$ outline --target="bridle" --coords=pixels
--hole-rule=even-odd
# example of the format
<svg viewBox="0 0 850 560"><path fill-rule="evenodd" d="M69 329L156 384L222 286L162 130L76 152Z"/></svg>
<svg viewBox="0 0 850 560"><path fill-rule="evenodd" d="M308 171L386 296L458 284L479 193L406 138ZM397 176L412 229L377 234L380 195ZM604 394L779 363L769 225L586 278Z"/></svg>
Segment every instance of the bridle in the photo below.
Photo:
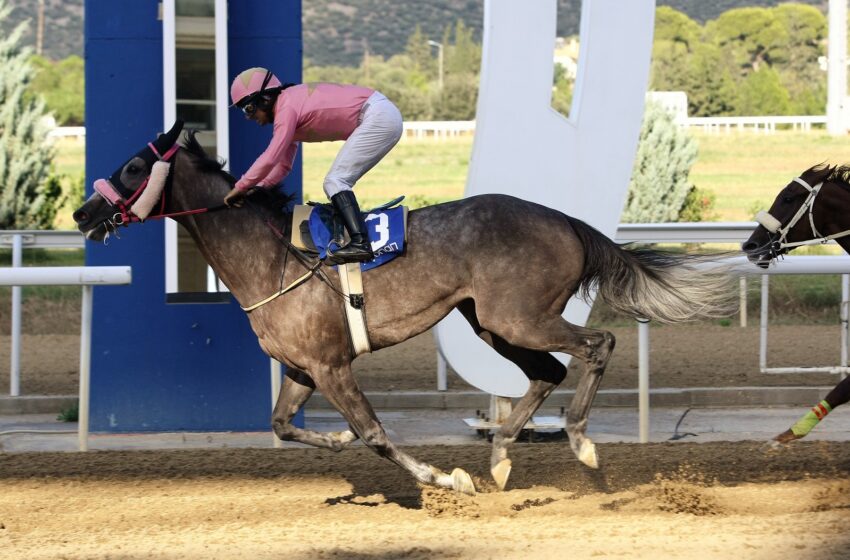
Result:
<svg viewBox="0 0 850 560"><path fill-rule="evenodd" d="M109 205L118 209L110 221L116 227L143 222L148 219L159 219L217 211L228 208L223 204L213 207L207 207L177 212L165 213L166 194L171 182L170 164L173 157L180 148L180 144L175 144L162 155L153 144L149 142L148 147L158 159L154 164L150 173L136 190L126 198L122 193L109 179L102 179L95 182L94 190L104 198ZM151 214L137 211L136 204L151 184L151 179L154 174L160 175L154 189L160 192L149 193L159 197L158 212ZM162 171L156 169L160 164L166 166Z"/></svg>
<svg viewBox="0 0 850 560"><path fill-rule="evenodd" d="M770 252L774 257L790 249L802 246L824 244L836 239L850 235L850 229L829 235L823 235L817 229L814 222L813 209L816 198L824 184L822 181L814 186L809 185L802 177L797 177L792 180L804 187L809 193L806 199L788 223L783 228L780 221L766 211L760 211L756 216L756 221L771 233ZM787 242L787 236L790 231L807 212L813 238L808 240L795 242Z"/></svg>
<svg viewBox="0 0 850 560"><path fill-rule="evenodd" d="M151 142L148 146L158 160L153 165L150 173L136 191L126 196L110 181L106 179L95 181L94 190L106 200L109 205L119 209L112 219L107 221L115 227L143 222L148 219L160 219L218 211L231 208L224 204L212 207L207 207L164 214L166 195L171 183L170 161L179 149L179 144L175 144L162 155ZM287 248L287 253L292 252L307 271L286 287L282 287L276 292L267 298L241 309L248 313L274 300L301 285L315 275L335 292L339 292L327 276L320 268L325 263L321 260L311 263L309 258L286 239L284 233L267 220L266 224L272 232ZM157 174L156 183L153 187L154 191L150 195L159 197L159 211L154 214L148 214L144 210L140 216L134 210L138 201L142 198L144 193L152 183L151 178ZM151 209L146 203L142 208ZM284 260L284 273L286 265Z"/></svg>

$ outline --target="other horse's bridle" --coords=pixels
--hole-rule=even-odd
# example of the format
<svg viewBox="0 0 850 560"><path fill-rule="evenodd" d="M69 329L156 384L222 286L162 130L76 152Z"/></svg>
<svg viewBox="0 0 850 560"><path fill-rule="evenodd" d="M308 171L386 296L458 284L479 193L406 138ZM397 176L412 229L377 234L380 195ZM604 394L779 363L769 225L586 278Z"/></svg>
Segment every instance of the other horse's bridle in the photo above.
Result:
<svg viewBox="0 0 850 560"><path fill-rule="evenodd" d="M850 235L850 229L826 236L820 233L815 226L813 214L814 202L824 183L820 182L813 187L800 177L796 177L792 180L804 187L809 193L806 199L788 223L783 227L780 221L766 211L758 211L755 220L771 233L770 252L772 257L777 256L788 250L801 246L823 244L827 243L835 239ZM813 237L809 240L794 242L787 242L787 236L790 231L807 212Z"/></svg>

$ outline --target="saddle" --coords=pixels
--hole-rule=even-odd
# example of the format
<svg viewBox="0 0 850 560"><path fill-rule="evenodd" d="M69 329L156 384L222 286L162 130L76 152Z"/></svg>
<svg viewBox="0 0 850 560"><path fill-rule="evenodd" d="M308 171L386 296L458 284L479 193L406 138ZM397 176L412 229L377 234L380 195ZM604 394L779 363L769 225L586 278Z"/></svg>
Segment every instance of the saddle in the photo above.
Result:
<svg viewBox="0 0 850 560"><path fill-rule="evenodd" d="M331 203L325 203L309 202L304 205L295 205L292 216L291 241L294 246L309 254L323 258L328 243L333 243L341 247L350 240L341 219ZM364 216L378 213L395 208L404 200L405 196L400 196L368 211L362 212ZM330 240L325 242L324 235L320 235L321 239L314 239L317 228L317 219L330 234ZM406 233L407 207L402 207L404 223L402 235ZM369 233L370 241L374 241L371 228L367 228ZM373 268L368 262L363 269ZM383 264L385 260L378 264Z"/></svg>
<svg viewBox="0 0 850 560"><path fill-rule="evenodd" d="M371 348L366 323L362 278L363 271L380 266L404 252L408 208L398 206L405 197L401 196L367 212L363 212L368 234L375 256L372 261L361 263L345 263L336 266L345 302L344 307L351 346L355 355L371 352ZM334 243L339 247L348 242L348 237L341 219L331 204L310 203L295 206L292 215L291 244L304 252L325 259L327 247Z"/></svg>

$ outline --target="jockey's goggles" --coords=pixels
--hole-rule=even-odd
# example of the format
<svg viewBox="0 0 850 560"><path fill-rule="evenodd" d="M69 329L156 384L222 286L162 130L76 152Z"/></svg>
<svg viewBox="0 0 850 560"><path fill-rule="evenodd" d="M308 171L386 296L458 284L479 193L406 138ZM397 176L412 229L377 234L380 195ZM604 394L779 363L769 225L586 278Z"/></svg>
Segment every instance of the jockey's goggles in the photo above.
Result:
<svg viewBox="0 0 850 560"><path fill-rule="evenodd" d="M256 112L259 108L259 104L258 104L256 99L253 98L238 106L247 117L253 117Z"/></svg>

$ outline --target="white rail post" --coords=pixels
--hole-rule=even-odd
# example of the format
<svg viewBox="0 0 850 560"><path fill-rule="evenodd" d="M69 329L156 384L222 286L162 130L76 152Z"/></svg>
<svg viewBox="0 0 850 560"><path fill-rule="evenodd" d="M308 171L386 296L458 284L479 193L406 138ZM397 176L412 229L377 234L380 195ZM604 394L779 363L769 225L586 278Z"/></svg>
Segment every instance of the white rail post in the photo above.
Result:
<svg viewBox="0 0 850 560"><path fill-rule="evenodd" d="M439 344L437 344L437 391L447 391L447 363L439 349ZM436 331L432 331L436 341L437 336Z"/></svg>
<svg viewBox="0 0 850 560"><path fill-rule="evenodd" d="M850 309L847 307L850 306L850 275L846 274L842 274L842 296L840 312L841 332L841 345L840 366L844 368L848 366L848 333L848 322L850 322ZM841 376L842 381L847 377L846 371L842 371Z"/></svg>
<svg viewBox="0 0 850 560"><path fill-rule="evenodd" d="M79 451L88 451L89 420L90 396L90 379L92 324L92 303L93 285L82 285L82 292L81 330L80 347L80 368L78 418L78 429Z"/></svg>
<svg viewBox="0 0 850 560"><path fill-rule="evenodd" d="M274 359L270 359L272 404L272 410L274 410L281 390L282 380L282 367L281 363ZM272 428L273 442L273 448L283 448L283 442L277 436Z"/></svg>
<svg viewBox="0 0 850 560"><path fill-rule="evenodd" d="M761 276L761 297L760 320L760 339L759 362L760 371L764 372L767 367L767 340L768 318L768 305L769 283L769 276L766 274Z"/></svg>
<svg viewBox="0 0 850 560"><path fill-rule="evenodd" d="M649 440L649 413L650 409L649 396L649 349L650 345L649 336L649 320L645 319L638 319L639 351L639 374L638 381L639 403L639 443L647 443Z"/></svg>
<svg viewBox="0 0 850 560"><path fill-rule="evenodd" d="M11 350L10 379L10 396L15 397L20 395L20 368L22 311L22 286L17 285L12 287ZM20 234L13 235L12 256L12 268L18 268L22 266L22 252L23 236Z"/></svg>
<svg viewBox="0 0 850 560"><path fill-rule="evenodd" d="M740 327L747 327L747 280L746 276L741 276L739 280L739 309Z"/></svg>

